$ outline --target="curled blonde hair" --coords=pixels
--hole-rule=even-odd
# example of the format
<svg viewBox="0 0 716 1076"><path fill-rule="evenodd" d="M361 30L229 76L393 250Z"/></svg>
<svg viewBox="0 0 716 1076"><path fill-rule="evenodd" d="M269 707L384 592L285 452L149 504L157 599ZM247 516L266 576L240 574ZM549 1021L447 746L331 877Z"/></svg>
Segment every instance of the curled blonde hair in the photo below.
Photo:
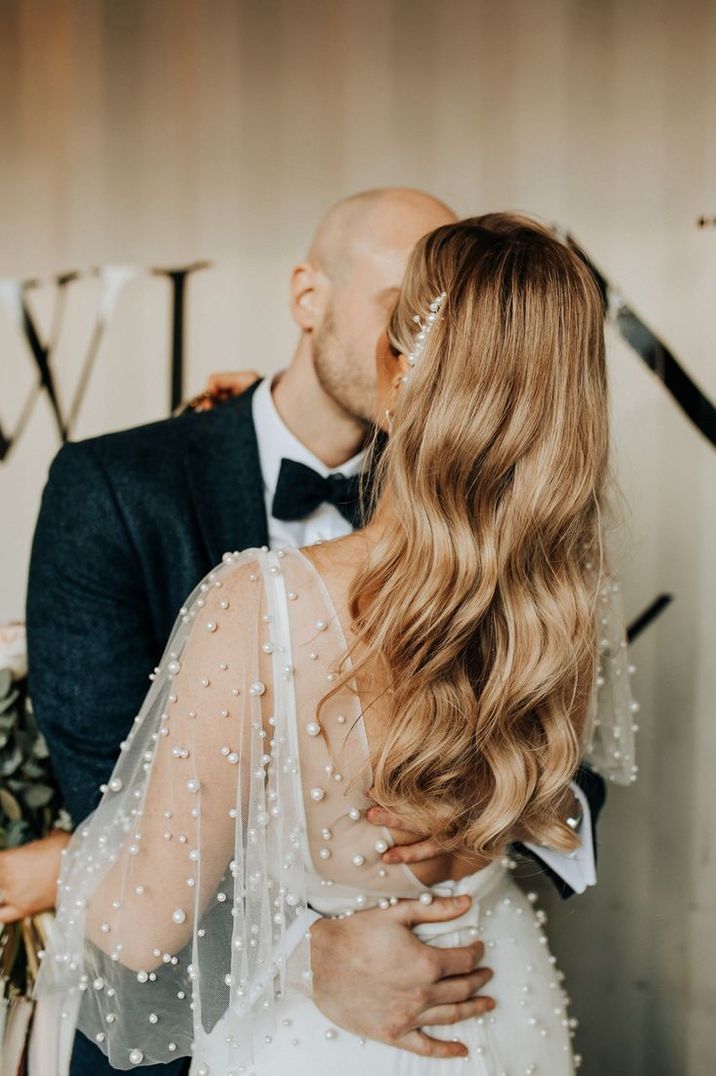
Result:
<svg viewBox="0 0 716 1076"><path fill-rule="evenodd" d="M389 677L391 718L374 764L374 796L418 832L429 832L446 848L466 847L485 856L498 856L519 827L526 838L564 850L575 846L574 834L559 818L560 803L580 760L580 737L594 681L596 648L595 604L601 569L600 510L608 467L608 420L602 296L584 260L539 224L517 214L495 213L440 227L418 242L388 327L388 338L395 353L409 354L416 329L415 320L443 290L448 294L424 351L399 394L390 441L378 464L377 505L389 521L371 556L353 580L348 601L361 657L351 672L376 659Z"/></svg>

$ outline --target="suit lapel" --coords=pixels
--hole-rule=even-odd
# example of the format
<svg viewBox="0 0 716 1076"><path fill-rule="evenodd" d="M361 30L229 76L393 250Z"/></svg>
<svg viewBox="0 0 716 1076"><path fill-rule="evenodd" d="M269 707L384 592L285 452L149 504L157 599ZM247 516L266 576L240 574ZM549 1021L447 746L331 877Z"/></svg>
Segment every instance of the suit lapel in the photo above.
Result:
<svg viewBox="0 0 716 1076"><path fill-rule="evenodd" d="M211 565L218 563L225 551L268 545L268 528L258 447L252 414L251 401L257 383L244 393L208 412L191 416L189 435L185 443L184 466L196 514L196 521Z"/></svg>

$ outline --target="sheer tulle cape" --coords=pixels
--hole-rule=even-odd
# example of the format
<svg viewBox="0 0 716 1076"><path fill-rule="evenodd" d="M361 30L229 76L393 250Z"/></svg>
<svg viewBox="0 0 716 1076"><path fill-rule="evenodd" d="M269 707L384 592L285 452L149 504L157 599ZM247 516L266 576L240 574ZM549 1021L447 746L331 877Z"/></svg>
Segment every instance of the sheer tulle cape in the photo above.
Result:
<svg viewBox="0 0 716 1076"><path fill-rule="evenodd" d="M251 550L229 555L197 585L182 610L98 808L77 828L63 859L58 912L36 987L36 995L57 995L67 1033L61 1034L57 1073L66 1071L74 1025L101 1047L113 1067L122 1070L191 1054L195 1043L227 1013L226 1072L250 1063L255 1039L271 1033L276 997L310 989L309 949L306 940L305 828L296 747L285 724L286 693L292 675L284 592L277 584L280 556Z"/></svg>
<svg viewBox="0 0 716 1076"><path fill-rule="evenodd" d="M201 1052L202 1043L222 1017L222 1072L250 1067L256 1046L273 1034L277 999L310 991L310 954L306 934L309 894L314 905L327 893L359 908L389 894L417 896L421 885L406 867L382 870L373 827L359 822L371 781L359 697L348 689L328 706L319 726L314 712L346 647L340 620L320 576L301 553L255 550L230 554L199 583L183 607L98 808L78 827L63 858L58 911L35 993L53 998L61 1012L57 1074L67 1073L75 1025L100 1047L119 1071ZM633 778L633 718L624 627L614 582L606 581L599 594L599 668L587 738L587 761L607 776L623 782Z"/></svg>
<svg viewBox="0 0 716 1076"><path fill-rule="evenodd" d="M603 581L599 591L597 603L597 631L598 647L595 682L589 718L584 733L584 760L587 765L609 780L624 785L631 783L636 779L635 746L635 715L639 708L632 695L630 658L619 584L609 575Z"/></svg>

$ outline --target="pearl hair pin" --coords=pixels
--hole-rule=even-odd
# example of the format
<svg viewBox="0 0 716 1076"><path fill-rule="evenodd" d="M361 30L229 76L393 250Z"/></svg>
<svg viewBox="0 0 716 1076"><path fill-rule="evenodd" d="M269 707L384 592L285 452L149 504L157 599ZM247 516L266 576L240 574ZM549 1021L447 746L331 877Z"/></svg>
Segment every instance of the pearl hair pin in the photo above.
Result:
<svg viewBox="0 0 716 1076"><path fill-rule="evenodd" d="M425 349L428 337L438 317L440 310L448 294L444 291L430 303L428 313L423 324L419 315L414 315L414 320L419 327L411 353L407 357L410 368L414 367Z"/></svg>

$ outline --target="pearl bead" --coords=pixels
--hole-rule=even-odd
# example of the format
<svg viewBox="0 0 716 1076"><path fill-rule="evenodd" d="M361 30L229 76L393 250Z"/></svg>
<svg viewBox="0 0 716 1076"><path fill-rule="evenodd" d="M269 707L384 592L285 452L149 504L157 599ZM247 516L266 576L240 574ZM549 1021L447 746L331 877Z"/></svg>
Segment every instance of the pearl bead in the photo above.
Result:
<svg viewBox="0 0 716 1076"><path fill-rule="evenodd" d="M208 632L212 633L216 631L218 626L215 621L210 621L206 623L206 628Z"/></svg>
<svg viewBox="0 0 716 1076"><path fill-rule="evenodd" d="M264 694L266 689L264 683L259 681L256 681L251 685L250 690L250 694L254 696L260 696Z"/></svg>
<svg viewBox="0 0 716 1076"><path fill-rule="evenodd" d="M389 847L388 842L383 839L378 839L380 840L376 841L374 846L376 851L380 854L382 854L387 851L388 847Z"/></svg>
<svg viewBox="0 0 716 1076"><path fill-rule="evenodd" d="M328 1028L324 1033L324 1037L328 1040L332 1040L336 1039L337 1035L336 1030L332 1028Z"/></svg>
<svg viewBox="0 0 716 1076"><path fill-rule="evenodd" d="M112 778L109 783L109 789L114 792L119 792L122 788L122 780L119 778Z"/></svg>
<svg viewBox="0 0 716 1076"><path fill-rule="evenodd" d="M186 918L186 913L181 909L175 909L172 914L172 920L177 924L181 924L185 922Z"/></svg>
<svg viewBox="0 0 716 1076"><path fill-rule="evenodd" d="M273 644L269 642L262 644L262 650L265 654L269 654L273 653L274 649Z"/></svg>
<svg viewBox="0 0 716 1076"><path fill-rule="evenodd" d="M198 792L201 786L199 780L195 778L190 778L186 783L186 787L188 791L194 793Z"/></svg>
<svg viewBox="0 0 716 1076"><path fill-rule="evenodd" d="M361 813L359 809L355 807L351 807L348 812L349 818L354 821L358 821L361 817Z"/></svg>
<svg viewBox="0 0 716 1076"><path fill-rule="evenodd" d="M324 798L325 794L324 790L317 786L310 789L310 797L312 801L316 802L320 802Z"/></svg>
<svg viewBox="0 0 716 1076"><path fill-rule="evenodd" d="M433 900L433 895L430 891L425 891L420 894L419 898L419 902L424 905L428 905L432 904Z"/></svg>
<svg viewBox="0 0 716 1076"><path fill-rule="evenodd" d="M319 735L321 731L321 727L318 722L314 721L307 722L306 729L308 735L314 737Z"/></svg>
<svg viewBox="0 0 716 1076"><path fill-rule="evenodd" d="M144 1056L141 1050L137 1049L130 1050L129 1057L130 1061L134 1064L140 1064L142 1061Z"/></svg>
<svg viewBox="0 0 716 1076"><path fill-rule="evenodd" d="M180 671L181 667L179 662L175 660L168 662L167 668L168 672L172 675L176 674Z"/></svg>
<svg viewBox="0 0 716 1076"><path fill-rule="evenodd" d="M331 856L331 850L326 847L322 847L319 852L319 856L323 861L328 860Z"/></svg>
<svg viewBox="0 0 716 1076"><path fill-rule="evenodd" d="M338 715L336 720L339 724L343 724L347 721L345 715L339 714L341 715Z"/></svg>
<svg viewBox="0 0 716 1076"><path fill-rule="evenodd" d="M354 866L358 867L362 866L365 862L365 858L362 854L357 854L352 857L352 862Z"/></svg>
<svg viewBox="0 0 716 1076"><path fill-rule="evenodd" d="M295 592L289 591L287 595L288 599L292 601L297 599L298 595Z"/></svg>
<svg viewBox="0 0 716 1076"><path fill-rule="evenodd" d="M318 631L322 631L326 630L328 626L326 622L322 620L318 620L315 625Z"/></svg>

